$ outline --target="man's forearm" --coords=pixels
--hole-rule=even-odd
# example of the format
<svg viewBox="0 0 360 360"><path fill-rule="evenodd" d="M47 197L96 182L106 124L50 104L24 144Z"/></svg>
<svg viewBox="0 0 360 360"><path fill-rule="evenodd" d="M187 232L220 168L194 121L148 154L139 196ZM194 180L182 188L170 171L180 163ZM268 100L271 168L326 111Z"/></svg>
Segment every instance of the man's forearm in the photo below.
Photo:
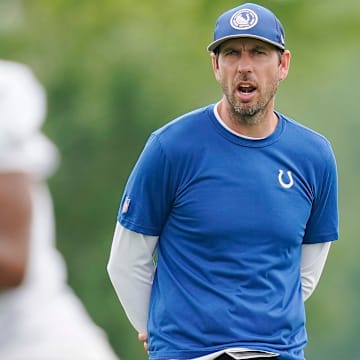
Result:
<svg viewBox="0 0 360 360"><path fill-rule="evenodd" d="M303 298L305 302L310 296L311 296L316 287L318 283L327 259L328 253L330 248L331 242L324 242L326 243L308 244L304 244L302 247L301 274L301 278Z"/></svg>
<svg viewBox="0 0 360 360"><path fill-rule="evenodd" d="M153 254L157 241L158 237L140 234L126 229L117 222L115 231L109 260L107 268L110 278L120 301L130 322L138 332L146 332L150 294L155 270L153 260Z"/></svg>
<svg viewBox="0 0 360 360"><path fill-rule="evenodd" d="M29 247L31 227L30 227L32 207L31 202L29 177L25 174L18 172L4 172L0 176L0 289L5 289L15 287L21 284L25 275L29 253Z"/></svg>

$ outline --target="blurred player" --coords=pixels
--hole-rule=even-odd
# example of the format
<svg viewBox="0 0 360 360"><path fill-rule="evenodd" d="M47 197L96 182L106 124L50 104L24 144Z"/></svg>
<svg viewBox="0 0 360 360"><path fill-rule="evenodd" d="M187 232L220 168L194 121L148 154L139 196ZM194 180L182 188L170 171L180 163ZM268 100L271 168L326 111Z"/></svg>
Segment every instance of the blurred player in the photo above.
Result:
<svg viewBox="0 0 360 360"><path fill-rule="evenodd" d="M54 171L58 164L58 154L56 148L41 132L40 128L46 116L46 98L44 90L28 68L24 65L8 61L0 61L0 359L9 360L114 360L118 359L108 343L105 333L92 321L82 304L67 284L65 264L55 245L54 220L51 198L45 181Z"/></svg>

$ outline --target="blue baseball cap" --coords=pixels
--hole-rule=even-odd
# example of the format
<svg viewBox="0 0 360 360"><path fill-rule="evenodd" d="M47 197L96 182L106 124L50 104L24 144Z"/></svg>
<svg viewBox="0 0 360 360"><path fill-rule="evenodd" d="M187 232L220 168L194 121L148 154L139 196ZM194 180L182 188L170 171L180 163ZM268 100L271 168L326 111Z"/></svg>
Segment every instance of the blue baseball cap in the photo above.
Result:
<svg viewBox="0 0 360 360"><path fill-rule="evenodd" d="M214 40L208 45L207 50L209 51L213 51L221 44L227 40L242 37L248 37L258 39L271 44L281 49L285 49L285 35L283 27L278 18L268 9L256 4L251 3L247 3L227 11L218 17L214 31Z"/></svg>

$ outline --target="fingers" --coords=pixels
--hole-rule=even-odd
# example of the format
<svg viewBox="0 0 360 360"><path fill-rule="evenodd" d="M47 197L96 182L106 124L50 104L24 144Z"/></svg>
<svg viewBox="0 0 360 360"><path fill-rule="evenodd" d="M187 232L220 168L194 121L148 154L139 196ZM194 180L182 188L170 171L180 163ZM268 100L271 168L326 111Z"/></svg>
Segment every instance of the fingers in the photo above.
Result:
<svg viewBox="0 0 360 360"><path fill-rule="evenodd" d="M146 332L142 332L138 334L138 340L143 343L144 348L147 353L149 349L148 346L148 337Z"/></svg>
<svg viewBox="0 0 360 360"><path fill-rule="evenodd" d="M147 339L148 337L146 332L142 332L138 333L138 340L141 342L147 341Z"/></svg>

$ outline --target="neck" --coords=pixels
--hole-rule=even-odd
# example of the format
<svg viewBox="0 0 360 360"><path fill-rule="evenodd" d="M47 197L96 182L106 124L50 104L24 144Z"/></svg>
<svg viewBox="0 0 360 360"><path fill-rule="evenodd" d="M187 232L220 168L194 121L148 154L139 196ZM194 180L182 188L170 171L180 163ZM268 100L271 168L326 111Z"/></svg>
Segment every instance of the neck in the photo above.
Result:
<svg viewBox="0 0 360 360"><path fill-rule="evenodd" d="M217 110L219 115L222 120L230 129L239 134L244 136L256 138L265 138L272 134L275 130L278 123L278 118L274 111L274 102L269 103L267 107L253 115L249 116L245 116L235 112L231 105L224 98L217 104Z"/></svg>

